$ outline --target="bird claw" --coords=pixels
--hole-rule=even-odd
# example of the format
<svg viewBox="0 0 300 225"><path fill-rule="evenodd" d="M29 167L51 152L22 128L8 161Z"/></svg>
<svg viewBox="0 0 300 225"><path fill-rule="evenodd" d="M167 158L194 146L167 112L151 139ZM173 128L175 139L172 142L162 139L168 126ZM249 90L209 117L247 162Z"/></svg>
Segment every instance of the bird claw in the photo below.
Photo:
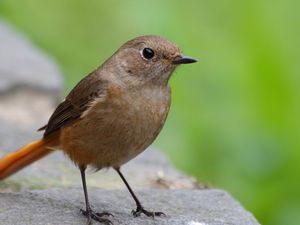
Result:
<svg viewBox="0 0 300 225"><path fill-rule="evenodd" d="M114 217L114 215L108 212L104 212L106 211L99 213L95 213L96 215L100 217L106 216L110 217L108 216Z"/></svg>
<svg viewBox="0 0 300 225"><path fill-rule="evenodd" d="M91 225L92 223L92 219L96 221L105 225L113 225L113 224L110 219L104 218L102 217L109 216L115 217L110 213L106 212L97 213L90 209L86 210L82 210L81 208L81 213L88 218L88 220L87 225Z"/></svg>
<svg viewBox="0 0 300 225"><path fill-rule="evenodd" d="M136 210L132 210L132 213L134 217L137 217L141 215L142 214L143 214L149 217L153 217L154 218L156 216L166 216L166 214L162 212L154 212L145 210L143 207L137 207L137 209Z"/></svg>

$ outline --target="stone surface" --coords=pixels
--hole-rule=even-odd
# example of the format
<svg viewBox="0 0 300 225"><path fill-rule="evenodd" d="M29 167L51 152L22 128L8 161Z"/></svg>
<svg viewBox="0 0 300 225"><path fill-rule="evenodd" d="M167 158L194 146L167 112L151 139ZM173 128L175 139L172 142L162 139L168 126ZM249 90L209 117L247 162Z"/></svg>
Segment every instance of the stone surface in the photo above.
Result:
<svg viewBox="0 0 300 225"><path fill-rule="evenodd" d="M6 95L0 95L0 121L4 121L11 128L5 131L9 133L11 129L19 129L36 131L40 127L44 125L48 120L50 115L54 108L57 103L57 96L52 96L48 94L33 90L18 89L13 91ZM37 133L34 131L34 137L37 137ZM29 136L30 134L26 135Z"/></svg>
<svg viewBox="0 0 300 225"><path fill-rule="evenodd" d="M253 216L242 208L239 203L234 200L225 192L218 190L167 190L155 189L139 191L137 193L144 205L149 210L164 211L168 216L154 219L143 216L135 219L130 213L135 205L128 192L123 190L100 190L90 189L90 197L93 209L99 212L104 211L108 211L115 216L111 219L115 225L153 225L157 224L162 225L244 225L259 225ZM48 190L24 192L18 193L0 193L0 223L7 225L43 225L47 224L56 225L66 224L75 225L81 225L86 223L86 219L81 215L79 209L84 207L84 201L83 194L81 189L52 189Z"/></svg>
<svg viewBox="0 0 300 225"><path fill-rule="evenodd" d="M0 93L6 93L10 90L22 87L27 87L39 89L44 91L46 90L51 91L60 91L62 88L62 77L56 65L50 57L46 55L35 47L32 43L21 34L13 29L3 21L0 19Z"/></svg>
<svg viewBox="0 0 300 225"><path fill-rule="evenodd" d="M22 131L29 130L34 130L46 123L51 112L57 104L58 100L63 84L63 80L61 74L53 60L42 52L21 34L17 32L2 20L0 20L0 119L1 125L0 132L1 134L0 147L15 147L24 140L29 141L24 137L33 136L30 134L22 133ZM12 138L7 140L6 137L13 135ZM13 139L14 143L9 144Z"/></svg>

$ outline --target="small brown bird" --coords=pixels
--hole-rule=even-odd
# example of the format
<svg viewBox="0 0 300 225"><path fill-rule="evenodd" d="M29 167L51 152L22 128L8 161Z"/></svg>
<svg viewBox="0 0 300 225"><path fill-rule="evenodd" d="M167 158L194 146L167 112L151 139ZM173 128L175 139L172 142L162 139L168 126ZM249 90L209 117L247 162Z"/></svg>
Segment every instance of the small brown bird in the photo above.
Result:
<svg viewBox="0 0 300 225"><path fill-rule="evenodd" d="M120 171L120 167L146 149L155 139L164 125L169 110L171 99L170 89L168 82L172 73L178 65L197 62L194 58L183 56L176 45L158 36L141 36L127 42L118 50L101 66L82 79L56 109L50 118L47 125L38 130L46 130L42 139L28 144L17 151L6 156L0 160L0 181L33 162L50 153L55 149L62 149L78 167L81 173L86 206L82 212L88 219L88 225L93 220L106 224L112 224L106 216L110 213L97 213L92 210L89 203L85 177L85 171L88 165L98 170L109 167L114 168L125 184L136 203L137 208L133 211L133 215L160 216L165 214L161 212L152 212L145 210Z"/></svg>

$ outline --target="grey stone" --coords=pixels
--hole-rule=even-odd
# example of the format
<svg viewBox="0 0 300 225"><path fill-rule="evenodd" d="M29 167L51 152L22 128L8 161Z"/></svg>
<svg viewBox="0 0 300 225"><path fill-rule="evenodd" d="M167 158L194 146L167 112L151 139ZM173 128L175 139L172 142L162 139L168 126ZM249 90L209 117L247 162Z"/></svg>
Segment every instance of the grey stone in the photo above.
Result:
<svg viewBox="0 0 300 225"><path fill-rule="evenodd" d="M1 146L0 156L6 152L2 149L8 148L15 149L20 143L24 143L32 138L36 138L39 134L27 132L30 130L34 131L46 123L50 115L57 103L63 84L63 80L61 74L53 60L36 47L24 36L12 28L4 21L0 19L0 120L1 124L0 129L0 148Z"/></svg>
<svg viewBox="0 0 300 225"><path fill-rule="evenodd" d="M10 27L7 23L0 19L0 94L5 93L16 88L23 87L27 87L34 88L45 91L57 92L62 89L62 76L56 65L51 58L38 49L26 38L21 34Z"/></svg>
<svg viewBox="0 0 300 225"><path fill-rule="evenodd" d="M89 189L92 208L99 212L106 211L113 214L115 218L110 218L115 225L138 225L136 224L151 225L157 224L164 225L255 225L259 224L253 216L242 208L239 203L232 199L232 197L223 191L219 190L171 190L151 189L136 192L146 209L166 212L167 217L149 218L143 216L135 218L131 215L130 211L136 207L128 192L123 190L103 190ZM81 225L86 223L86 219L80 214L80 208L84 208L84 201L82 189L54 189L39 191L35 191L16 193L0 193L0 223L7 225L27 225L31 224L38 225L59 225L64 224Z"/></svg>
<svg viewBox="0 0 300 225"><path fill-rule="evenodd" d="M57 103L56 97L48 94L33 90L26 90L18 89L4 96L0 96L0 120L5 121L8 130L4 129L4 127L0 128L4 132L14 134L9 130L14 129L11 131L22 130L27 130L28 134L26 136L38 137L36 130L40 127L46 124L54 108ZM19 140L14 138L14 143L23 143ZM29 141L30 137L26 140Z"/></svg>

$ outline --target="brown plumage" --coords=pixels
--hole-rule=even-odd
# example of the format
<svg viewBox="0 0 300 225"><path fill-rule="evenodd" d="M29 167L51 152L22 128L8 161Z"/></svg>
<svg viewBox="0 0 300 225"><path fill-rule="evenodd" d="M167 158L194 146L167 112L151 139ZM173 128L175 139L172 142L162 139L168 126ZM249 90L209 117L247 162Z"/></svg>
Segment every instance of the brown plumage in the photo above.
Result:
<svg viewBox="0 0 300 225"><path fill-rule="evenodd" d="M35 147L31 146L30 151L41 151L39 157L24 161L19 160L20 164L16 164L19 155L27 153L29 148L25 146L10 159L6 158L0 160L0 180L22 168L28 164L48 153L47 148L55 148L62 149L81 170L86 200L86 210L82 213L90 219L109 224L109 220L96 215L90 208L88 201L84 173L86 167L90 166L100 169L106 167L112 167L116 169L128 188L137 204L135 215L142 213L150 216L163 214L144 210L121 173L119 168L147 148L156 138L164 124L170 107L171 94L168 82L172 73L179 64L195 62L197 60L182 56L179 49L172 43L158 36L142 36L127 42L102 65L79 82L60 105L56 109L46 125L39 130L45 130L43 140Z"/></svg>

